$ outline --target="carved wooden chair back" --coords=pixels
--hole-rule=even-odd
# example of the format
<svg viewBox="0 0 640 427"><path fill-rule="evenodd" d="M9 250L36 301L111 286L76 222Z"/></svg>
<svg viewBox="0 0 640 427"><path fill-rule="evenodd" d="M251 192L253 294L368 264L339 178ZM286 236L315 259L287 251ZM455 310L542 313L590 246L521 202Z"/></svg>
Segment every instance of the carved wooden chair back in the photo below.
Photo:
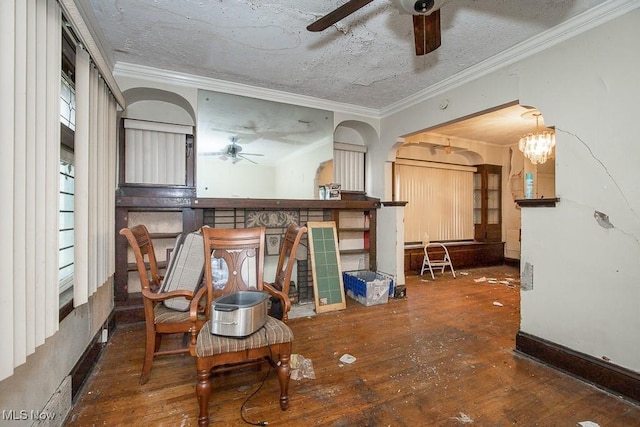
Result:
<svg viewBox="0 0 640 427"><path fill-rule="evenodd" d="M288 389L290 369L289 364L293 334L290 328L283 322L268 315L266 322L262 328L247 337L227 337L211 333L211 321L210 316L198 333L192 331L191 354L195 357L198 381L196 391L199 408L198 425L203 426L209 425L209 401L211 390L211 373L231 369L238 366L266 359L276 367L280 385L280 405L282 410L288 409ZM287 296L274 293L273 287L263 282L265 244L265 227L256 227L241 229L226 229L202 227L205 252L205 286L214 299L232 292L250 290L263 290L279 298L286 297L286 304L290 304Z"/></svg>
<svg viewBox="0 0 640 427"><path fill-rule="evenodd" d="M205 251L205 284L210 291L213 300L219 297L233 292L249 290L263 290L265 238L265 227L238 229L227 229L203 227L202 231Z"/></svg>
<svg viewBox="0 0 640 427"><path fill-rule="evenodd" d="M201 287L198 291L178 290L167 292L158 293L162 283L163 277L159 272L152 239L145 225L141 224L128 228L120 229L120 234L125 236L134 253L140 282L144 310L146 335L145 356L140 381L142 385L149 380L154 357L162 355L185 353L189 353L188 340L184 341L182 347L170 349L161 349L161 342L163 334L187 334L200 329L205 321L210 302L206 304L199 304L203 297L207 295L205 287ZM179 311L168 308L162 302L172 298L185 298L190 301L189 311Z"/></svg>
<svg viewBox="0 0 640 427"><path fill-rule="evenodd" d="M281 245L274 283L272 285L275 290L287 295L289 294L291 279L293 268L296 262L296 257L299 245L303 236L307 231L307 227L292 223L287 228ZM286 307L281 307L281 313L278 312L278 315L272 314L276 317L281 318L284 322L288 322L288 313L291 309L290 305Z"/></svg>

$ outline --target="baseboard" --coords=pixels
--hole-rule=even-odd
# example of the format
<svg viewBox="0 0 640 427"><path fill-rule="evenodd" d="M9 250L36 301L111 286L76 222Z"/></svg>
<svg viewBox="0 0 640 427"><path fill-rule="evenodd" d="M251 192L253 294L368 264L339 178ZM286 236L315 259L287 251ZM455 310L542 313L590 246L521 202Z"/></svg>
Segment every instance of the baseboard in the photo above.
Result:
<svg viewBox="0 0 640 427"><path fill-rule="evenodd" d="M520 267L520 259L509 258L505 258L504 260L504 264L509 266Z"/></svg>
<svg viewBox="0 0 640 427"><path fill-rule="evenodd" d="M85 351L72 370L70 374L71 378L71 387L72 401L75 402L78 394L99 358L106 343L102 341L106 333L107 339L114 332L116 324L114 311L112 311L103 325L88 345Z"/></svg>
<svg viewBox="0 0 640 427"><path fill-rule="evenodd" d="M640 374L596 358L570 349L535 336L519 331L516 336L516 351L528 356L615 394L631 400L636 404L640 404Z"/></svg>

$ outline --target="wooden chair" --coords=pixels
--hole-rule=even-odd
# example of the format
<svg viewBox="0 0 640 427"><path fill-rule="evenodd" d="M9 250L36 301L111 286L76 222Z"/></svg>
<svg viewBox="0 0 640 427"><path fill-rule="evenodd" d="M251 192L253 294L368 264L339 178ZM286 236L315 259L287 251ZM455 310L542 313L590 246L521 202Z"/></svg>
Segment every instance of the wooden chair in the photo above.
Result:
<svg viewBox="0 0 640 427"><path fill-rule="evenodd" d="M278 298L272 297L272 306L269 314L286 322L288 321L288 313L291 309L291 305L288 297L293 267L295 264L297 250L302 236L307 232L307 228L294 223L288 226L280 248L275 280L271 285L278 294ZM285 294L288 298L283 298Z"/></svg>
<svg viewBox="0 0 640 427"><path fill-rule="evenodd" d="M152 239L146 227L141 224L130 228L124 228L120 230L120 234L126 237L135 255L136 263L141 285L145 317L146 335L145 354L142 372L140 378L140 384L144 384L149 380L154 357L163 355L189 353L189 347L187 346L176 349L160 350L162 335L167 334L186 333L197 332L205 322L207 312L210 308L210 300L199 306L201 299L207 295L205 287L201 287L197 292L181 290L159 293L163 278L159 273ZM186 312L173 310L161 303L167 299L183 297L190 301L190 310Z"/></svg>
<svg viewBox="0 0 640 427"><path fill-rule="evenodd" d="M289 364L293 335L292 331L285 323L268 315L265 326L246 338L223 337L211 333L211 321L209 317L199 333L192 329L191 354L195 357L198 381L196 391L199 407L198 425L203 426L209 425L209 401L211 390L210 378L213 372L231 368L238 365L265 359L273 365L275 359L278 363L277 370L280 386L280 405L282 410L287 410L289 402L288 391L290 368ZM202 228L205 251L205 283L207 291L214 299L233 292L251 290L266 291L274 297L284 299L282 307L290 307L287 294L277 291L270 285L263 282L263 275L265 240L265 227L258 227L243 229ZM223 264L227 274L216 274L215 279L212 264Z"/></svg>

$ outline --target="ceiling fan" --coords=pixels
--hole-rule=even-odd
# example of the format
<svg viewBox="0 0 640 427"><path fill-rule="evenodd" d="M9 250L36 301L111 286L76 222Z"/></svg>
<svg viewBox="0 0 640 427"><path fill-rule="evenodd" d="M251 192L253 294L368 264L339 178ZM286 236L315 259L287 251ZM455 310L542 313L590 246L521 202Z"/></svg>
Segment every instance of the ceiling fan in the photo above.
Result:
<svg viewBox="0 0 640 427"><path fill-rule="evenodd" d="M447 0L391 0L399 8L401 13L408 13L413 15L413 25L416 55L418 56L427 54L437 49L441 44L440 9ZM374 0L350 0L341 6L320 18L308 26L307 30L314 32L322 31L360 9Z"/></svg>
<svg viewBox="0 0 640 427"><path fill-rule="evenodd" d="M234 164L244 159L252 163L257 164L255 161L245 156L263 156L263 154L243 152L243 148L238 143L238 138L234 136L235 137L231 137L231 144L228 144L223 150L216 152L205 152L200 155L207 156L213 156L217 155L222 160L226 160L230 158Z"/></svg>

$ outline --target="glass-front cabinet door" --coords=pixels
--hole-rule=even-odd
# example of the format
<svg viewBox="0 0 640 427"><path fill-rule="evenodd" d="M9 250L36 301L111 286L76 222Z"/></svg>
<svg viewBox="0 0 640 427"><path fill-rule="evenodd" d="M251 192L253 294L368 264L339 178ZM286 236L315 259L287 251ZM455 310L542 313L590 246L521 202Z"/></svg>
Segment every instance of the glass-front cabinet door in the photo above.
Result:
<svg viewBox="0 0 640 427"><path fill-rule="evenodd" d="M476 165L477 170L474 176L474 237L476 241L484 241L493 242L502 240L501 231L501 166L495 165Z"/></svg>

